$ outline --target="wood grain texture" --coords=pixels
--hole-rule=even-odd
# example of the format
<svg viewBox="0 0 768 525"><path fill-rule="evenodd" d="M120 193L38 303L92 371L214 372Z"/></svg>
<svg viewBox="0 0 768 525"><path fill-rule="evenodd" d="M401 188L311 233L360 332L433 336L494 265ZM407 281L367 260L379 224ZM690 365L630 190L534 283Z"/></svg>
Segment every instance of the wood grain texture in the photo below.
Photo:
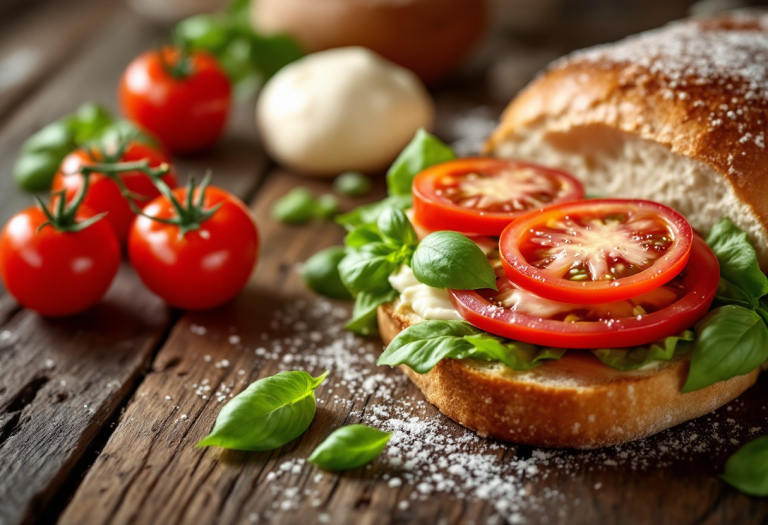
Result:
<svg viewBox="0 0 768 525"><path fill-rule="evenodd" d="M745 440L768 432L764 402L768 381L764 379L740 399L710 415L640 442L591 452L539 450L477 439L424 402L420 392L396 372L372 365L358 366L387 388L366 393L343 385L350 356L343 356L317 391L319 402L315 421L304 436L274 452L246 453L193 447L211 428L222 402L251 382L287 368L300 368L317 375L328 362L312 343L311 333L323 333L321 346L343 336L331 314L318 316L312 306L318 300L304 288L295 265L322 247L341 241L342 231L332 223L316 223L300 228L275 224L268 215L273 201L296 184L309 185L317 194L329 188L276 171L257 197L254 209L263 234L263 254L255 277L237 302L212 313L183 316L157 357L152 372L138 389L99 458L95 462L60 521L61 525L151 523L311 523L502 523L502 517L529 523L736 523L759 523L768 518L768 508L763 501L745 498L716 480L725 458ZM472 497L423 489L419 483L390 486L388 479L415 474L387 460L377 460L371 469L362 468L341 475L324 473L301 462L337 426L362 421L371 423L370 414L388 406L392 415L404 400L416 407L410 415L435 426L443 437L469 441L466 452L489 458L499 468L516 467L505 476L517 492L511 500L520 510L498 509L499 501L471 489ZM358 340L346 346L374 357L381 349L376 342ZM302 312L306 326L284 325L281 319ZM253 351L282 345L283 352L264 358ZM435 463L451 456L438 448L429 449ZM223 386L225 394L221 401L215 395ZM212 390L199 390L206 381ZM455 457L455 465L467 465Z"/></svg>

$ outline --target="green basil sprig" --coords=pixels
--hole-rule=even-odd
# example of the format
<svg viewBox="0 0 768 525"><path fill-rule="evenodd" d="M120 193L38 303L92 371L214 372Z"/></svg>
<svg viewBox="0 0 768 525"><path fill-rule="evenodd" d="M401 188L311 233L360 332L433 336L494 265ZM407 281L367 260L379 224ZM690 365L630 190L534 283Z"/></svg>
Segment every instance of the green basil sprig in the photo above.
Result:
<svg viewBox="0 0 768 525"><path fill-rule="evenodd" d="M411 141L401 153L389 169L387 175L387 182L390 195L410 195L413 179L421 171L433 165L454 159L456 155L451 148L435 137L421 128Z"/></svg>
<svg viewBox="0 0 768 525"><path fill-rule="evenodd" d="M669 361L677 354L690 351L690 342L694 341L695 335L693 331L688 330L677 336L672 336L648 345L629 348L605 349L596 349L591 352L603 363L617 370L625 371L638 369L652 362L661 361Z"/></svg>
<svg viewBox="0 0 768 525"><path fill-rule="evenodd" d="M541 348L525 343L504 340L492 336L463 321L446 321L430 320L411 325L400 333L389 345L377 361L378 365L396 366L404 364L420 374L427 373L444 359L475 359L485 361L498 361L515 370L530 370L540 365L545 360L555 360L560 358L566 353L566 349Z"/></svg>
<svg viewBox="0 0 768 525"><path fill-rule="evenodd" d="M342 282L338 270L338 264L346 255L346 248L339 246L334 246L321 251L309 258L304 264L301 272L305 283L308 287L317 293L335 299L351 299L352 296Z"/></svg>
<svg viewBox="0 0 768 525"><path fill-rule="evenodd" d="M30 192L40 192L49 190L54 177L64 157L72 151L99 137L113 122L113 118L106 109L96 103L86 103L75 112L49 124L29 137L22 145L19 156L13 168L13 175L18 185L24 190Z"/></svg>
<svg viewBox="0 0 768 525"><path fill-rule="evenodd" d="M768 328L760 315L752 310L737 305L727 305L713 310L695 326L697 338L687 380L682 390L683 393L700 389L721 381L749 373L762 364L768 359Z"/></svg>
<svg viewBox="0 0 768 525"><path fill-rule="evenodd" d="M376 334L378 330L377 315L377 308L386 303L393 301L398 295L397 291L391 289L378 292L361 292L356 298L353 310L352 318L344 328L357 334L367 336Z"/></svg>
<svg viewBox="0 0 768 525"><path fill-rule="evenodd" d="M326 470L339 471L357 468L369 463L383 451L393 434L360 424L355 424L339 428L329 435L313 452L308 461Z"/></svg>
<svg viewBox="0 0 768 525"><path fill-rule="evenodd" d="M768 496L768 436L763 436L748 443L743 446L727 460L724 471L721 477L724 481L746 494L763 497Z"/></svg>
<svg viewBox="0 0 768 525"><path fill-rule="evenodd" d="M449 231L439 231L431 234L421 241L415 251L412 261L412 267L415 277L422 283L435 288L450 288L462 290L470 290L488 288L496 290L496 275L490 263L484 253L476 244L460 233Z"/></svg>
<svg viewBox="0 0 768 525"><path fill-rule="evenodd" d="M375 224L382 212L387 209L394 207L403 210L410 208L412 205L412 196L410 195L392 195L380 201L360 206L349 212L336 216L335 221L349 230L352 230L362 226Z"/></svg>
<svg viewBox="0 0 768 525"><path fill-rule="evenodd" d="M323 381L328 373L315 378L302 371L286 371L254 382L225 405L220 412L211 433L198 443L197 447L217 446L225 448L250 451L267 451L280 447L302 435L310 425L314 417L316 408L314 391Z"/></svg>

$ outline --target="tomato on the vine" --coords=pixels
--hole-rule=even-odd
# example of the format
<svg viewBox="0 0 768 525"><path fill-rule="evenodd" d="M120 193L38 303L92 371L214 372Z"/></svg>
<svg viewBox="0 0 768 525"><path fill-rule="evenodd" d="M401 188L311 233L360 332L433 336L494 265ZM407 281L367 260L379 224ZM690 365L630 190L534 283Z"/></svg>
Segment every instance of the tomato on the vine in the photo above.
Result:
<svg viewBox="0 0 768 525"><path fill-rule="evenodd" d="M214 56L204 51L182 52L175 48L167 47L159 51L149 51L136 58L126 69L119 86L119 101L124 115L155 134L172 153L193 153L211 147L222 134L229 110L231 95L230 81Z"/></svg>
<svg viewBox="0 0 768 525"><path fill-rule="evenodd" d="M573 304L539 297L509 281L499 263L495 264L498 290L459 291L450 289L452 302L461 316L474 326L499 336L543 346L580 349L612 348L643 345L676 335L689 328L706 315L717 291L719 280L719 264L716 256L698 235L693 241L687 265L674 279L659 287L629 299L599 304ZM488 259L498 259L499 255L491 253Z"/></svg>
<svg viewBox="0 0 768 525"><path fill-rule="evenodd" d="M464 158L441 163L426 169L415 177L412 189L414 201L413 205L415 222L432 231L451 230L469 234L498 236L506 226L529 211L556 204L583 198L584 190L579 181L565 172L532 164L515 161L491 158Z"/></svg>
<svg viewBox="0 0 768 525"><path fill-rule="evenodd" d="M169 304L183 309L202 310L218 306L232 299L245 287L257 260L259 248L258 230L248 209L241 201L223 189L207 186L207 180L189 196L191 188L180 188L166 192L143 208L144 215L137 217L132 227L129 240L129 255L131 263L145 285Z"/></svg>
<svg viewBox="0 0 768 525"><path fill-rule="evenodd" d="M659 287L678 275L687 262L693 237L693 230L685 218L667 206L650 201L615 199L596 199L562 204L527 214L505 229L500 238L501 257L507 277L521 287L542 297L572 303L601 303L631 298Z"/></svg>
<svg viewBox="0 0 768 525"><path fill-rule="evenodd" d="M71 205L65 207L62 200L53 213L42 207L30 207L11 218L0 234L0 276L10 294L23 306L46 316L65 316L82 312L99 302L108 289L119 268L121 256L120 245L113 230L104 218L87 208L79 206L83 199L79 198Z"/></svg>
<svg viewBox="0 0 768 525"><path fill-rule="evenodd" d="M52 192L64 191L66 200L71 201L82 187L84 178L80 171L82 167L97 164L106 166L145 160L150 168L157 168L169 162L167 155L158 149L142 142L130 141L120 154L115 156L94 148L76 150L65 157L58 172L53 179ZM107 213L106 220L114 229L121 243L126 243L135 214L117 182L105 173L94 172L89 174L89 187L83 203L87 207L98 213ZM133 201L139 209L161 194L148 175L138 170L132 170L113 175L119 176L125 188L131 193ZM168 186L175 187L177 182L174 172L170 171L161 178Z"/></svg>

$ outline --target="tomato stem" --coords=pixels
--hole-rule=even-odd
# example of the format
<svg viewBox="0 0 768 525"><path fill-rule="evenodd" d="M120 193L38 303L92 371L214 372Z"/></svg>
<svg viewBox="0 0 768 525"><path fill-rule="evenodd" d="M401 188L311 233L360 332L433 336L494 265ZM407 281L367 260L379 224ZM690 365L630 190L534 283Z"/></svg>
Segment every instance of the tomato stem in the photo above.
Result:
<svg viewBox="0 0 768 525"><path fill-rule="evenodd" d="M182 42L177 42L174 47L178 51L178 56L173 64L170 64L166 58L163 48L157 49L158 59L163 70L175 80L180 81L185 79L193 74L193 65L187 45Z"/></svg>
<svg viewBox="0 0 768 525"><path fill-rule="evenodd" d="M87 192L89 184L89 177L84 176L83 184L70 204L66 204L65 189L53 194L55 201L56 208L53 212L48 208L39 196L35 195L34 197L38 205L48 220L39 226L38 233L46 226L50 226L61 232L76 232L81 231L102 219L107 213L102 213L89 218L83 221L77 222L76 218L77 212L83 201Z"/></svg>
<svg viewBox="0 0 768 525"><path fill-rule="evenodd" d="M211 180L211 173L207 172L198 189L199 193L196 204L194 200L195 182L194 177L190 177L187 186L186 207L178 200L171 189L161 180L155 180L155 185L161 193L170 203L176 211L176 217L173 219L162 219L142 214L150 219L169 224L174 224L179 228L180 236L183 238L186 233L200 228L201 224L213 216L223 203L219 203L207 210L204 209L205 196L205 192Z"/></svg>

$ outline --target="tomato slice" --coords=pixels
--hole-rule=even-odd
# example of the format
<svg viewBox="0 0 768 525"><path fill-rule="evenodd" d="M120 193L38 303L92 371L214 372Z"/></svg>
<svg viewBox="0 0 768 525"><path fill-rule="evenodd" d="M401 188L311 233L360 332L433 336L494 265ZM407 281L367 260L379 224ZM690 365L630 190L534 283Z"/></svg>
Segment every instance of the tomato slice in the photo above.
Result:
<svg viewBox="0 0 768 525"><path fill-rule="evenodd" d="M502 337L544 346L590 349L636 346L650 343L679 333L689 328L706 315L715 296L719 281L719 265L715 255L702 239L695 236L687 265L676 277L662 286L631 299L602 304L569 304L542 298L523 290L507 279L497 254L489 253L489 258L496 269L498 292L493 290L466 291L450 290L452 302L461 316L476 327Z"/></svg>
<svg viewBox="0 0 768 525"><path fill-rule="evenodd" d="M528 214L505 229L500 239L502 262L508 278L520 286L542 297L573 303L601 303L631 298L658 287L675 277L682 269L688 260L693 234L692 228L684 217L667 206L649 201L612 199L608 200L589 200L564 204Z"/></svg>
<svg viewBox="0 0 768 525"><path fill-rule="evenodd" d="M424 170L414 178L413 189L415 220L429 230L451 230L470 234L499 236L505 227L519 217L532 210L559 203L581 199L585 192L578 180L564 172L528 163L492 158L466 158L441 163Z"/></svg>

